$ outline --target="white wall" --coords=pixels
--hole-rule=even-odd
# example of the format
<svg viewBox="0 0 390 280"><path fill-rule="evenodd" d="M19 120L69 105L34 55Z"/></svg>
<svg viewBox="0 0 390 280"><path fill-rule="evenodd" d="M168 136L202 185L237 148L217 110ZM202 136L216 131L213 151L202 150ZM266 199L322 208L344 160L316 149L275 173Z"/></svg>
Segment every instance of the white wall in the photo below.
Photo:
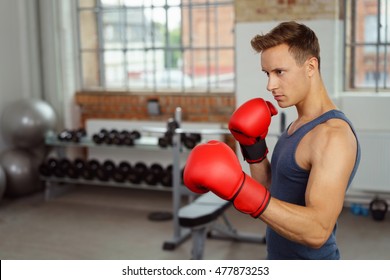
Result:
<svg viewBox="0 0 390 280"><path fill-rule="evenodd" d="M32 0L17 0L13 1L0 1L0 36L1 40L0 49L0 116L7 105L21 98L28 97L40 98L42 94L41 85L41 70L39 62L40 58L39 43L38 45L39 38L36 36L38 27L36 1ZM0 152L8 146L0 136Z"/></svg>
<svg viewBox="0 0 390 280"><path fill-rule="evenodd" d="M78 69L77 63L78 59L76 52L77 48L74 38L76 38L75 0L64 1L58 0L9 0L0 2L0 36L2 40L0 47L0 117L4 107L16 100L29 97L42 99L48 102L55 110L61 127L75 128L79 126L79 113L78 108L74 103L74 93L77 89ZM0 152L9 147L0 136Z"/></svg>

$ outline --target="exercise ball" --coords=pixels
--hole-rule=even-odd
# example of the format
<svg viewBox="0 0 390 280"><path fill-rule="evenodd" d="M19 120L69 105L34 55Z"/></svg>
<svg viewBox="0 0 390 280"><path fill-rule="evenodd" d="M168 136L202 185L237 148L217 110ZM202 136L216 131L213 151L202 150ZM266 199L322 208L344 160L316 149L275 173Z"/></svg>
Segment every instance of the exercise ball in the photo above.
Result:
<svg viewBox="0 0 390 280"><path fill-rule="evenodd" d="M50 105L42 100L34 99L21 99L6 106L2 114L1 121L1 127L3 138L10 145L21 148L32 148L43 144L46 134L56 130L57 122L56 114Z"/></svg>
<svg viewBox="0 0 390 280"><path fill-rule="evenodd" d="M39 179L38 167L35 160L33 155L27 150L19 148L13 148L3 152L0 156L0 164L4 170L6 177L6 184L5 195L14 197L18 197L28 195L38 191L42 190L42 183Z"/></svg>
<svg viewBox="0 0 390 280"><path fill-rule="evenodd" d="M5 192L6 186L6 175L2 166L0 164L0 201L3 196Z"/></svg>

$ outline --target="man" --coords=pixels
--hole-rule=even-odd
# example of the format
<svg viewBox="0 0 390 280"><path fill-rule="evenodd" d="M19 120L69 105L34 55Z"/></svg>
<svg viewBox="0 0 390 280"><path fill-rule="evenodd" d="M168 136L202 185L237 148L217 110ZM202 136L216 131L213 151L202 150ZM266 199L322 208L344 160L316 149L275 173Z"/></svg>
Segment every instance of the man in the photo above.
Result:
<svg viewBox="0 0 390 280"><path fill-rule="evenodd" d="M256 35L251 42L252 46L261 56L261 68L268 78L267 89L281 108L295 106L298 116L281 136L276 144L270 164L267 155L268 150L265 141L271 119L278 112L271 103L260 98L249 100L235 111L229 123L229 129L240 145L244 158L250 165L251 176L243 173L236 157L232 154L224 143L214 141L196 146L187 161L184 176L186 186L195 192L202 193L210 190L225 199L230 200L239 211L260 219L268 225L266 235L268 259L339 259L340 255L335 238L338 217L342 210L345 193L355 174L360 160L360 148L351 123L330 99L322 80L320 70L320 47L315 33L305 25L294 22L283 22L265 35Z"/></svg>

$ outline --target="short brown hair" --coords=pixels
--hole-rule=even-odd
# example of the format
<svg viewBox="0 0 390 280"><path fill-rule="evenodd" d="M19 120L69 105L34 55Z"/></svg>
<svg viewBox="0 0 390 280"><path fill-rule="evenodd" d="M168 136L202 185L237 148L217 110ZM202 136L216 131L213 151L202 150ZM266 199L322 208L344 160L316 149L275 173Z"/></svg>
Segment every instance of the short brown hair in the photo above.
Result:
<svg viewBox="0 0 390 280"><path fill-rule="evenodd" d="M282 44L285 44L289 46L289 50L296 61L298 65L302 65L310 57L317 57L319 69L320 67L320 48L317 36L310 28L305 25L292 21L288 22L284 22L275 27L268 33L264 35L256 35L251 41L252 48L260 53L265 50Z"/></svg>

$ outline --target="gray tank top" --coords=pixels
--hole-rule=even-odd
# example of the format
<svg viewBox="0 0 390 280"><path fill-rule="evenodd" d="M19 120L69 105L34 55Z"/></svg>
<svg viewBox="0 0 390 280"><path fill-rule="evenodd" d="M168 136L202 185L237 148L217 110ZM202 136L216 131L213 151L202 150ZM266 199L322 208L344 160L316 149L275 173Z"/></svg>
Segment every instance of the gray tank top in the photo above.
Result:
<svg viewBox="0 0 390 280"><path fill-rule="evenodd" d="M295 152L299 143L304 136L316 126L329 120L335 118L344 120L349 124L356 138L356 134L352 125L343 112L336 110L332 110L327 112L310 122L305 124L292 134L288 135L286 130L279 139L274 149L271 161L272 178L271 193L272 197L284 201L303 206L305 205L305 194L310 172L306 171L299 167L295 160ZM340 259L340 254L337 246L335 237L337 224L331 235L325 244L320 249L314 249L291 241L281 236L270 228L267 228L266 238L268 254L268 259ZM354 167L349 179L348 188L357 170L360 160L360 146L358 141L357 155Z"/></svg>

